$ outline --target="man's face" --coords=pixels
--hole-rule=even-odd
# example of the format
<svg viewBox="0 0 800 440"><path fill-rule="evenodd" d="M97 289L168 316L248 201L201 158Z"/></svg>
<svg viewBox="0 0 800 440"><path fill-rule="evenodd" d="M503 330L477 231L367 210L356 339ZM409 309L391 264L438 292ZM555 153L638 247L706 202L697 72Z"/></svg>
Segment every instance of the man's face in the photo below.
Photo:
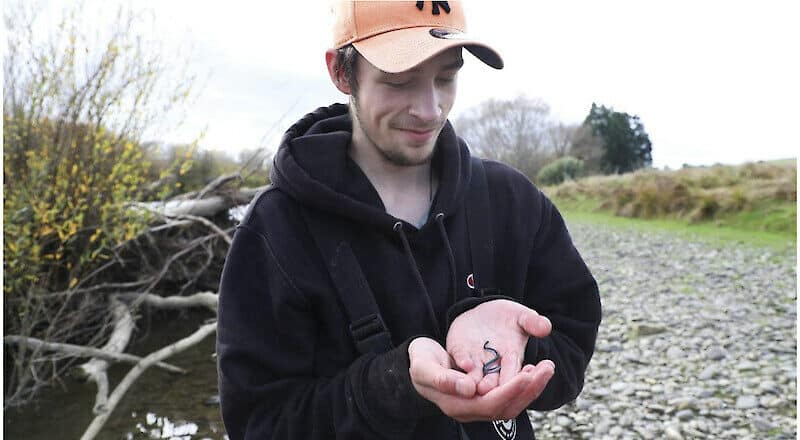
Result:
<svg viewBox="0 0 800 440"><path fill-rule="evenodd" d="M358 92L352 98L354 117L353 142L361 147L376 149L386 160L397 166L411 166L420 165L430 160L439 134L454 103L456 92L457 73L462 65L461 48L452 48L430 59L411 70L399 73L387 73L378 69L361 57L357 65Z"/></svg>

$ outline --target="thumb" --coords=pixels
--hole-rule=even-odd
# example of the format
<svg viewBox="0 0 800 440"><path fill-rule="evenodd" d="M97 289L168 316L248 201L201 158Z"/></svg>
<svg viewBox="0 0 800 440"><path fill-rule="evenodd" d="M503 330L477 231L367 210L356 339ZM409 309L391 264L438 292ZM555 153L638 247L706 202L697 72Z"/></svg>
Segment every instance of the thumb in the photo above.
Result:
<svg viewBox="0 0 800 440"><path fill-rule="evenodd" d="M541 338L548 336L552 329L552 325L549 319L540 315L535 311L531 309L527 309L519 315L517 322L520 328L526 333L533 336Z"/></svg>

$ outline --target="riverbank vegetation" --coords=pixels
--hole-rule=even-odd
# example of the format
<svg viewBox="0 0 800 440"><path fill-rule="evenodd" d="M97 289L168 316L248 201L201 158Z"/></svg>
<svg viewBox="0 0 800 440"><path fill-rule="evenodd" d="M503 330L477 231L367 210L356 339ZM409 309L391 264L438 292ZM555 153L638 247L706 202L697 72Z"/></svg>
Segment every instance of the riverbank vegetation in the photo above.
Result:
<svg viewBox="0 0 800 440"><path fill-rule="evenodd" d="M151 365L175 373L186 373L163 360L215 331L215 322L207 323L190 336L141 358L124 353L137 332L137 321L151 309L198 307L216 310L216 290L234 222L227 213L231 207L247 203L259 189L242 187L248 181L266 184L262 165L265 152L252 152L236 161L219 154L195 151L196 142L176 146L144 141L145 136L159 138L178 120L193 96L194 77L183 57L164 51L154 32L148 32L144 17L122 8L103 26L81 20L80 5L72 5L54 27L36 20L43 20L34 4L13 2L3 8L8 40L3 62L3 92L4 410L30 403L43 388L57 384L68 372L93 382L97 388L93 421L82 438L94 439L128 387ZM111 362L126 362L135 364L126 377L112 389L106 372Z"/></svg>
<svg viewBox="0 0 800 440"><path fill-rule="evenodd" d="M781 161L751 163L735 166L684 167L678 170L665 170L645 169L621 175L589 177L568 181L559 185L543 187L543 191L552 198L566 216L593 221L621 223L621 219L641 219L664 228L676 230L690 227L695 232L738 240L775 243L796 241L797 195L797 171L795 158Z"/></svg>

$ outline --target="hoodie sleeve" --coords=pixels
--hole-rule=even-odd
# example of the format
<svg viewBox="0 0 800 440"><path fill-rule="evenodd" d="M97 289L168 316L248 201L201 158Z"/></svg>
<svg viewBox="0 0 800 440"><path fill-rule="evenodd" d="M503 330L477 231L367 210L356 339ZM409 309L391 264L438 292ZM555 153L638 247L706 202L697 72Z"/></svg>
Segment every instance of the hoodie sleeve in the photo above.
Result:
<svg viewBox="0 0 800 440"><path fill-rule="evenodd" d="M237 229L222 275L218 315L217 355L222 417L231 440L276 438L285 439L328 439L332 438L401 439L410 437L419 417L432 411L430 404L418 395L411 384L408 369L408 342L383 354L369 354L358 357L345 368L325 377L314 372L315 351L320 349L318 319L311 304L283 270L273 254L264 235L244 226Z"/></svg>
<svg viewBox="0 0 800 440"><path fill-rule="evenodd" d="M530 338L526 348L525 363L537 363L544 359L551 359L555 365L555 373L540 397L531 404L530 409L549 410L557 408L575 399L583 388L585 371L592 356L601 318L601 307L597 283L573 244L563 219L551 201L539 192L540 225L535 235L529 263L523 303L551 320L553 328L551 334L545 338Z"/></svg>

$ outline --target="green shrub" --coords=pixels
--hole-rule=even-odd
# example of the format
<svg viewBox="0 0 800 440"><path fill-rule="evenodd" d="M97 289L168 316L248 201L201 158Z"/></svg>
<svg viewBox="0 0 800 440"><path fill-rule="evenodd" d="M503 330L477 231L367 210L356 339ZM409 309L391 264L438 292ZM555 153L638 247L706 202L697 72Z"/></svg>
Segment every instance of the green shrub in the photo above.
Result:
<svg viewBox="0 0 800 440"><path fill-rule="evenodd" d="M548 164L541 169L536 177L539 184L546 185L554 185L559 184L567 180L572 180L582 175L583 171L583 161L570 156L565 156L554 161Z"/></svg>

